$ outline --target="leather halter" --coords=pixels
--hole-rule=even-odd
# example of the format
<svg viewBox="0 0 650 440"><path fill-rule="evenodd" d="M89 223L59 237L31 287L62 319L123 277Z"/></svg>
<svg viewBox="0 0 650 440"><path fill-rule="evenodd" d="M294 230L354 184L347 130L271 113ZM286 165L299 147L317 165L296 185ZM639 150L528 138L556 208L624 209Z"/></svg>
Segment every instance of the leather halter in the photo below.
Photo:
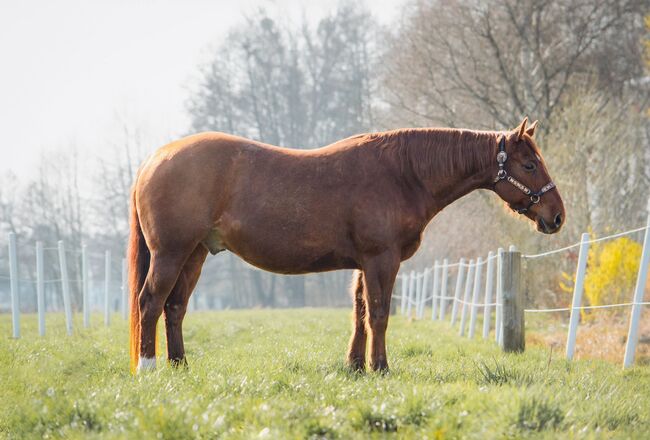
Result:
<svg viewBox="0 0 650 440"><path fill-rule="evenodd" d="M557 186L551 181L545 185L538 191L534 192L529 188L514 177L508 174L504 167L507 160L508 156L505 150L505 136L502 135L498 146L499 150L496 157L499 168L497 175L494 180L494 186L500 181L505 180L530 197L530 202L527 207L517 209L513 208L518 214L524 214L535 204L539 203L541 196Z"/></svg>

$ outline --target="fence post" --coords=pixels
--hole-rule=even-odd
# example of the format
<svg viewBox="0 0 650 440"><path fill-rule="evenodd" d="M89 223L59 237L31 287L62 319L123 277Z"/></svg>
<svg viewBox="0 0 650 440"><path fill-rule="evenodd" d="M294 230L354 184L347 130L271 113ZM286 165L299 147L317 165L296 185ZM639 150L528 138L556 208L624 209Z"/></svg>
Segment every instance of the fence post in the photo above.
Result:
<svg viewBox="0 0 650 440"><path fill-rule="evenodd" d="M414 319L418 319L419 309L422 297L422 288L424 275L426 274L426 269L424 272L416 275L416 292L414 306Z"/></svg>
<svg viewBox="0 0 650 440"><path fill-rule="evenodd" d="M404 315L406 311L407 296L408 290L409 278L405 275L401 275L402 284L401 295L401 315Z"/></svg>
<svg viewBox="0 0 650 440"><path fill-rule="evenodd" d="M447 290L448 278L448 259L446 258L443 260L442 275L440 294L440 305L439 318L441 321L444 320L445 315L446 303Z"/></svg>
<svg viewBox="0 0 650 440"><path fill-rule="evenodd" d="M84 244L82 244L82 290L83 312L83 324L85 328L89 327L90 323L89 318L90 313L89 282L88 276L89 274L89 270L87 250L87 246Z"/></svg>
<svg viewBox="0 0 650 440"><path fill-rule="evenodd" d="M583 291L587 260L589 248L589 233L583 233L581 237L581 241L578 261L576 271L576 278L574 287L571 312L566 349L566 357L569 361L574 357L578 324L580 317L580 310Z"/></svg>
<svg viewBox="0 0 650 440"><path fill-rule="evenodd" d="M484 316L483 327L483 338L488 339L489 335L490 327L492 303L492 298L494 267L494 252L489 252L488 256L486 273L485 298Z"/></svg>
<svg viewBox="0 0 650 440"><path fill-rule="evenodd" d="M650 261L650 216L649 214L644 237L643 249L639 267L630 319L630 323L626 345L624 360L624 369L632 366L635 357L636 345L638 341L638 328L642 307L639 303L643 302L646 282L648 273L648 265Z"/></svg>
<svg viewBox="0 0 650 440"><path fill-rule="evenodd" d="M465 287L462 308L459 335L464 336L465 331L466 317L467 313L468 305L470 301L470 297L475 268L475 264L474 260L470 260L467 274Z"/></svg>
<svg viewBox="0 0 650 440"><path fill-rule="evenodd" d="M473 290L471 311L470 324L470 328L468 337L471 339L474 337L475 331L476 322L479 306L478 304L480 292L480 288L482 283L482 267L483 261L481 257L478 257L475 270L475 274Z"/></svg>
<svg viewBox="0 0 650 440"><path fill-rule="evenodd" d="M105 250L105 269L104 292L104 320L105 326L110 326L110 289L111 267L111 254L110 250Z"/></svg>
<svg viewBox="0 0 650 440"><path fill-rule="evenodd" d="M44 275L43 244L41 241L37 241L36 246L36 272L37 282L36 286L37 290L37 304L38 318L39 336L45 336L45 312L44 289Z"/></svg>
<svg viewBox="0 0 650 440"><path fill-rule="evenodd" d="M123 319L126 320L128 319L129 306L128 299L128 285L127 266L126 259L122 257L121 264L121 280L122 302L122 311Z"/></svg>
<svg viewBox="0 0 650 440"><path fill-rule="evenodd" d="M62 286L62 291L66 322L66 327L68 335L72 335L72 313L70 295L70 288L69 279L67 267L66 253L64 243L61 239L58 243L58 248Z"/></svg>
<svg viewBox="0 0 650 440"><path fill-rule="evenodd" d="M460 298L465 269L465 259L461 258L459 261L457 275L455 290L454 299L452 306L451 319L451 325L453 326L455 323L457 315L457 311L458 305Z"/></svg>
<svg viewBox="0 0 650 440"><path fill-rule="evenodd" d="M415 273L416 272L412 271L410 272L409 281L408 297L407 306L407 317L411 319L411 311L414 294L415 286Z"/></svg>
<svg viewBox="0 0 650 440"><path fill-rule="evenodd" d="M20 304L18 276L18 265L16 245L16 234L13 232L9 232L9 242L8 246L9 258L10 284L12 316L12 332L13 338L20 338Z"/></svg>
<svg viewBox="0 0 650 440"><path fill-rule="evenodd" d="M432 320L436 319L438 312L438 298L436 298L440 296L439 289L440 291L440 270L441 268L438 260L436 260L434 264L433 277L433 281L432 304Z"/></svg>
<svg viewBox="0 0 650 440"><path fill-rule="evenodd" d="M416 319L422 319L424 307L425 307L425 303L427 299L427 293L430 275L430 271L427 267L423 272L422 277L421 290L420 299L417 306L416 311Z"/></svg>
<svg viewBox="0 0 650 440"><path fill-rule="evenodd" d="M503 283L502 278L504 249L500 247L497 252L497 268L496 291L496 303L497 301L495 324L495 339L498 345L502 347L503 345Z"/></svg>
<svg viewBox="0 0 650 440"><path fill-rule="evenodd" d="M509 352L522 352L525 348L524 302L524 293L521 287L521 253L516 251L510 251L503 254L502 272L501 270L503 297L503 314L502 321L503 329L502 342L504 351Z"/></svg>

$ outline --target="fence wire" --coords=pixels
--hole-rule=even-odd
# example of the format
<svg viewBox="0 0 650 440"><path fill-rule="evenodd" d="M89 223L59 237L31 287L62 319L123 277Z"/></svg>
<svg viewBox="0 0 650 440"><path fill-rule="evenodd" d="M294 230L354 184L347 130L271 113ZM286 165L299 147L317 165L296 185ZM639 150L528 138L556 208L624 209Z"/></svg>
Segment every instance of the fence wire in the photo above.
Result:
<svg viewBox="0 0 650 440"><path fill-rule="evenodd" d="M579 247L583 242L579 240L579 242L557 249L536 254L522 254L522 258L529 259L533 259L555 254L560 253L573 248ZM584 242L587 243L595 243L604 241L632 234L641 231L647 230L648 226L642 227L602 237L591 239Z"/></svg>
<svg viewBox="0 0 650 440"><path fill-rule="evenodd" d="M423 277L426 272L433 270L436 266L442 269L446 268L461 267L479 267L487 264L490 260L499 258L498 252L494 252L479 263L478 258L469 260L460 261L453 263L441 263L425 267L421 272L413 272L414 279L418 280ZM580 246L584 242L580 241L573 244L548 251L535 254L521 254L522 258L527 259L535 259L563 252ZM588 240L584 243L596 243L609 240L647 230L649 226L644 226L633 229ZM635 302L592 306L580 306L575 309L593 309L622 307L636 305L648 305L648 302L634 303ZM530 309L523 310L528 313L536 313L559 312L570 311L573 307L562 307L558 308ZM501 306L501 304L493 303L486 304L480 303L467 302L461 299L453 297L444 297L444 299L457 301L463 304L473 306ZM440 295L434 295L420 300L426 303L434 298L440 299ZM397 279L410 279L411 274L400 274ZM392 296L397 299L402 299L401 294ZM408 298L409 302L412 299Z"/></svg>

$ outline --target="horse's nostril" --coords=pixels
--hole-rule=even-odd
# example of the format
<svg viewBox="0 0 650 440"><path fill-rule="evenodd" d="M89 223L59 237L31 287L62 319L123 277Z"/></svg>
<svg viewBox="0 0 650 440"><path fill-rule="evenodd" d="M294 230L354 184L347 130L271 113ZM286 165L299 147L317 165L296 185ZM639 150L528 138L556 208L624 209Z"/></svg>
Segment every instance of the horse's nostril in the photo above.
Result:
<svg viewBox="0 0 650 440"><path fill-rule="evenodd" d="M558 213L555 217L554 222L555 226L558 227L562 224L562 215Z"/></svg>

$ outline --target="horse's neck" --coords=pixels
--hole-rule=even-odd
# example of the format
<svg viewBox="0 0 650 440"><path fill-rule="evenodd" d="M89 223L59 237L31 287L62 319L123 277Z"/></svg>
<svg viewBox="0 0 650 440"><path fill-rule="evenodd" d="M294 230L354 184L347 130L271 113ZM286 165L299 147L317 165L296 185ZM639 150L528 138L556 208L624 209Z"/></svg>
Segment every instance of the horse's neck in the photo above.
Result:
<svg viewBox="0 0 650 440"><path fill-rule="evenodd" d="M401 139L402 148L406 150L401 156L406 160L407 173L412 181L426 211L427 221L444 208L456 200L477 189L490 187L496 155L496 145L497 133L447 129L443 130L424 129L420 130L410 130L404 134L405 138Z"/></svg>

